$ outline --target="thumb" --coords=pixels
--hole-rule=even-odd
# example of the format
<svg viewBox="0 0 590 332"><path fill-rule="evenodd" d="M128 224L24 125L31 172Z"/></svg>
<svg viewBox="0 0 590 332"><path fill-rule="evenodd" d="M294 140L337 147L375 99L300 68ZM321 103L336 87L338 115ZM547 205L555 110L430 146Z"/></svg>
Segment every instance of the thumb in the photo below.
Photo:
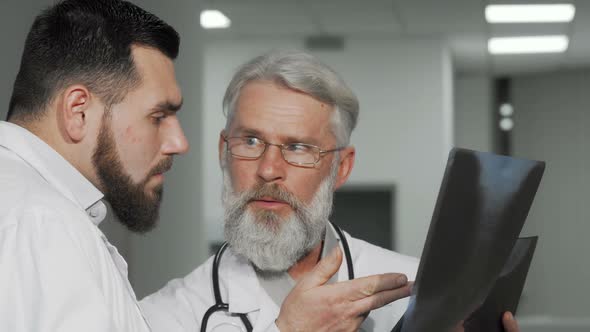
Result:
<svg viewBox="0 0 590 332"><path fill-rule="evenodd" d="M505 312L503 315L502 319L505 331L508 332L518 332L519 330L518 324L511 312Z"/></svg>
<svg viewBox="0 0 590 332"><path fill-rule="evenodd" d="M341 265L342 261L342 253L341 249L337 246L326 256L321 259L311 272L300 281L297 287L305 290L319 286L325 284L339 269Z"/></svg>

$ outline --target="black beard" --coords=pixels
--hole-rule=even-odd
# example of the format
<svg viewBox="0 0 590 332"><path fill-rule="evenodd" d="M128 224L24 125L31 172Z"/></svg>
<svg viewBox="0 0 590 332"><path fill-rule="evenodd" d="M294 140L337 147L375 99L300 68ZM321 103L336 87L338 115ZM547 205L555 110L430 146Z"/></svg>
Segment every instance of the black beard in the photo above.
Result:
<svg viewBox="0 0 590 332"><path fill-rule="evenodd" d="M105 112L97 141L97 145L92 157L92 161L104 191L105 198L111 206L119 221L131 231L138 233L145 233L151 230L156 226L159 215L159 209L163 194L162 184L156 187L151 195L145 192L146 184L151 176L170 169L172 162L171 157L165 159L150 171L144 180L136 184L124 170L122 163L116 150L115 140L108 124L109 117Z"/></svg>

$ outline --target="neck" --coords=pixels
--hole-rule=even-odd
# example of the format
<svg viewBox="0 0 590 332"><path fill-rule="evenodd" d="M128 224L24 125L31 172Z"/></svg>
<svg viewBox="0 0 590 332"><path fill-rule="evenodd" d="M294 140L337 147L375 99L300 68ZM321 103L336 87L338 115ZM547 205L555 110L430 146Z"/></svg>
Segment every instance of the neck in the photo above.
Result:
<svg viewBox="0 0 590 332"><path fill-rule="evenodd" d="M320 259L321 257L322 247L323 241L321 241L310 253L301 259L287 271L294 281L297 282L313 269Z"/></svg>
<svg viewBox="0 0 590 332"><path fill-rule="evenodd" d="M90 160L90 155L86 152L94 149L88 146L81 146L81 143L72 141L58 123L52 121L52 116L44 116L41 120L31 121L26 121L12 120L10 121L26 129L43 141L59 154L73 166L96 187L100 190L103 191L98 180Z"/></svg>

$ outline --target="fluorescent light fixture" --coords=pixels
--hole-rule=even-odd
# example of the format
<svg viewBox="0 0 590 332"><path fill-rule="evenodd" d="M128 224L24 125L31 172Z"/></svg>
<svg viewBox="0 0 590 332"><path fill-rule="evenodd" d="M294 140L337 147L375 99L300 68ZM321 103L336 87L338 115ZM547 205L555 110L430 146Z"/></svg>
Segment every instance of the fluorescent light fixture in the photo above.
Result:
<svg viewBox="0 0 590 332"><path fill-rule="evenodd" d="M203 28L208 29L215 29L226 28L230 27L231 23L228 17L224 15L221 11L217 10L203 10L200 15L200 23Z"/></svg>
<svg viewBox="0 0 590 332"><path fill-rule="evenodd" d="M571 4L527 4L525 5L490 5L486 6L485 15L487 22L492 23L540 23L571 22L575 15L575 6Z"/></svg>
<svg viewBox="0 0 590 332"><path fill-rule="evenodd" d="M549 36L512 37L497 37L489 39L488 44L488 51L492 54L516 54L539 53L559 53L567 50L569 41L568 37L564 35L553 35Z"/></svg>

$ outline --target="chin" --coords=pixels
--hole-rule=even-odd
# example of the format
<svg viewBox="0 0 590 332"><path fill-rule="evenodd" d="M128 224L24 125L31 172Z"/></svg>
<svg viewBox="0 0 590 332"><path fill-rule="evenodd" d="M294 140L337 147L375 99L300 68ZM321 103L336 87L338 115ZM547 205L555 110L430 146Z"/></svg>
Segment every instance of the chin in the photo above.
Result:
<svg viewBox="0 0 590 332"><path fill-rule="evenodd" d="M263 210L258 210L254 212L255 219L254 219L257 224L261 225L270 229L276 232L280 229L283 224L289 220L290 214L282 215L274 211L270 210L262 209Z"/></svg>
<svg viewBox="0 0 590 332"><path fill-rule="evenodd" d="M150 199L158 202L158 205L160 201L161 201L163 193L163 186L161 185L159 185L151 189L147 189L147 187L145 191L146 196Z"/></svg>

